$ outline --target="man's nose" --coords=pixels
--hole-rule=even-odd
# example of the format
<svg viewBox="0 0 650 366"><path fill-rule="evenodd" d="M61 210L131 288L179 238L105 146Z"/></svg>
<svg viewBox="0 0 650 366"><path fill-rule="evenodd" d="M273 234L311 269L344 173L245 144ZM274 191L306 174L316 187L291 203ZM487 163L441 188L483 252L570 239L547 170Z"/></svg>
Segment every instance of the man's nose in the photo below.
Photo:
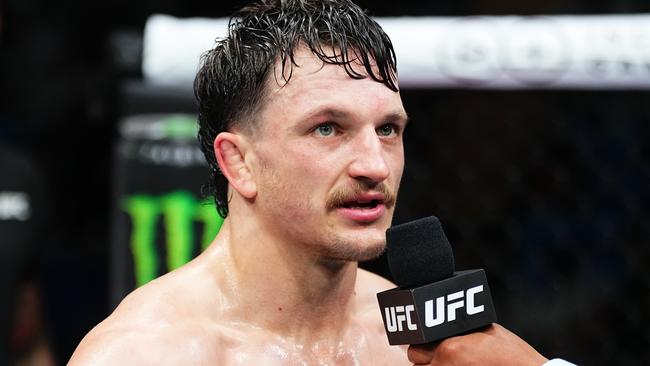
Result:
<svg viewBox="0 0 650 366"><path fill-rule="evenodd" d="M383 181L388 178L390 171L386 158L384 148L381 140L374 130L361 134L353 143L353 159L349 167L349 175L354 178L364 180L375 183Z"/></svg>

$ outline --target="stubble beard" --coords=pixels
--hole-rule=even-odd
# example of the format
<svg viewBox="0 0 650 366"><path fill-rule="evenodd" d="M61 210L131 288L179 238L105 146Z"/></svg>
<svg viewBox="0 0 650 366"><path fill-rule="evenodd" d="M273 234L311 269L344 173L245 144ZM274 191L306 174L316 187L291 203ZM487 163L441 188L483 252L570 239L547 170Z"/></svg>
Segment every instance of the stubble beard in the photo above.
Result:
<svg viewBox="0 0 650 366"><path fill-rule="evenodd" d="M366 261L374 259L380 256L385 250L385 240L380 240L370 243L351 242L342 238L331 238L326 244L318 245L319 254L324 258L335 261L358 262Z"/></svg>
<svg viewBox="0 0 650 366"><path fill-rule="evenodd" d="M325 260L341 262L357 262L371 260L377 258L385 251L386 243L383 235L373 239L369 238L361 238L356 235L352 237L344 237L344 232L321 232L319 237L305 238L306 233L300 230L300 223L285 219L281 226L285 227L286 233L294 237L295 242L309 247ZM287 212L319 211L315 207L311 207L307 202L295 202L292 198L292 192L298 189L298 185L294 183L288 183L280 178L274 169L265 161L260 159L261 165L265 178L266 193L272 195L279 201L289 204L282 208ZM389 212L396 202L396 193L383 182L375 183L372 187L360 182L355 182L350 185L344 186L335 190L327 197L325 205L328 212L332 212L339 207L349 199L369 190L378 191L385 196L385 204Z"/></svg>
<svg viewBox="0 0 650 366"><path fill-rule="evenodd" d="M383 235L375 239L369 238L342 238L340 233L334 233L328 244L323 246L324 250L323 255L332 259L350 261L365 261L374 259L378 257L385 251L386 243ZM371 184L364 183L355 180L352 184L339 187L332 192L328 197L326 201L326 209L331 212L342 206L347 202L370 190L381 193L384 197L383 203L386 207L388 212L392 212L392 209L396 202L396 195L392 189L386 184L382 182Z"/></svg>

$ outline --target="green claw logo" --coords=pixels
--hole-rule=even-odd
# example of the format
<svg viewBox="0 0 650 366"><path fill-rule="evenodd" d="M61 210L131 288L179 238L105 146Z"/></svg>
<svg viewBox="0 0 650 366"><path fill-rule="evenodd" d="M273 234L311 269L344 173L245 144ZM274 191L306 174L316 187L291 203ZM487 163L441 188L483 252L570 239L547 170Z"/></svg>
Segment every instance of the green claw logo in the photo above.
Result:
<svg viewBox="0 0 650 366"><path fill-rule="evenodd" d="M223 220L217 213L213 202L206 200L198 200L191 192L179 190L160 196L140 195L142 194L128 196L122 200L122 209L131 217L132 227L130 243L135 269L135 280L138 287L150 281L159 276L159 257L155 244L157 223L162 215L166 237L165 242L167 251L166 266L169 271L178 268L192 259L193 251L195 244L195 222L203 224L203 230L200 240L202 251L208 246L219 230Z"/></svg>

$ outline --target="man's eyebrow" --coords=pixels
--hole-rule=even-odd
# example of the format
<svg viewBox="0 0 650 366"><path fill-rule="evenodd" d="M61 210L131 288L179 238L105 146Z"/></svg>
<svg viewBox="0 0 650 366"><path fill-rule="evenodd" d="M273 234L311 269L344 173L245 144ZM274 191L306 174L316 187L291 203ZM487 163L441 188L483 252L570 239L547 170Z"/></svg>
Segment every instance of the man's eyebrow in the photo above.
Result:
<svg viewBox="0 0 650 366"><path fill-rule="evenodd" d="M352 113L339 109L335 107L326 107L324 108L320 108L310 111L306 113L306 119L310 119L318 117L323 117L337 119L344 119L352 117ZM402 122L405 126L409 121L409 116L404 111L396 111L390 112L380 117L383 120L389 122Z"/></svg>
<svg viewBox="0 0 650 366"><path fill-rule="evenodd" d="M402 111L396 111L388 114L384 119L388 121L397 121L401 122L405 125L407 125L410 119L407 113L406 113Z"/></svg>
<svg viewBox="0 0 650 366"><path fill-rule="evenodd" d="M310 111L306 113L306 118L309 119L319 117L324 117L338 119L343 119L351 117L351 113L345 111L334 107L326 107L324 108L318 108L314 110Z"/></svg>

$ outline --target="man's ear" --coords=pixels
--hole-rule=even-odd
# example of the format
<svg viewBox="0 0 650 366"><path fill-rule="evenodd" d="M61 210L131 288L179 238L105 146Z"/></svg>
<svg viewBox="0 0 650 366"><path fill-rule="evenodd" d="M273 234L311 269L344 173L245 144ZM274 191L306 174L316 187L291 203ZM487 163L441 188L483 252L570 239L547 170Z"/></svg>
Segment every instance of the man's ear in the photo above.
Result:
<svg viewBox="0 0 650 366"><path fill-rule="evenodd" d="M215 139L213 147L217 161L222 172L234 190L247 199L251 199L255 197L257 193L257 188L249 167L248 167L244 158L248 148L248 144L245 138L240 135L228 132L220 132Z"/></svg>

